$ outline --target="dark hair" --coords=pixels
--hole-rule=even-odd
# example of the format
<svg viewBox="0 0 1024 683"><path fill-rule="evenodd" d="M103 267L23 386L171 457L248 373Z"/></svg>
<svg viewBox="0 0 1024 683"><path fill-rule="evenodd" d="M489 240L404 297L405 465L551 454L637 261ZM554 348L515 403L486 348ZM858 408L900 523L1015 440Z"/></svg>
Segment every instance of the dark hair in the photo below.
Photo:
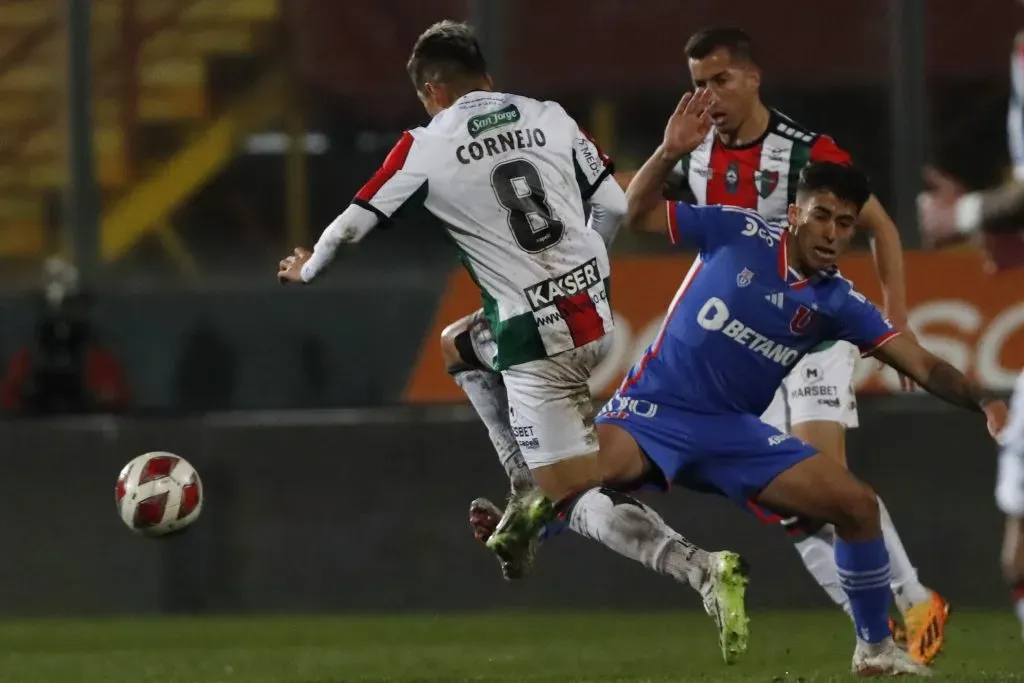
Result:
<svg viewBox="0 0 1024 683"><path fill-rule="evenodd" d="M796 193L801 194L821 192L832 192L838 199L855 204L859 211L869 199L872 194L869 181L866 175L854 167L830 162L813 162L804 167L800 173Z"/></svg>
<svg viewBox="0 0 1024 683"><path fill-rule="evenodd" d="M414 45L407 67L408 72L417 90L421 90L426 82L440 82L451 83L466 79L482 77L487 74L487 65L474 32L467 24L444 20L431 26L419 36Z"/></svg>
<svg viewBox="0 0 1024 683"><path fill-rule="evenodd" d="M685 46L685 55L691 59L703 59L719 48L723 48L727 50L731 58L755 64L752 40L746 32L741 29L733 27L712 27L702 29L691 35Z"/></svg>

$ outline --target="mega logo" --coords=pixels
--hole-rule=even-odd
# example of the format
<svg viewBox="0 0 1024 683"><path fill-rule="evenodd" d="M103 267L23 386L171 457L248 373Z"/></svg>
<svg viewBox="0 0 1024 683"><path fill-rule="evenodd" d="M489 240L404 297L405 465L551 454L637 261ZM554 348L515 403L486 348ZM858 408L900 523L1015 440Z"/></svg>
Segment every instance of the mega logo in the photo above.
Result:
<svg viewBox="0 0 1024 683"><path fill-rule="evenodd" d="M749 237L756 236L765 241L768 246L774 246L781 239L782 231L778 229L774 229L763 223L763 219L755 213L748 210L735 207L722 206L722 208L729 211L746 214L744 229L741 231L741 235Z"/></svg>
<svg viewBox="0 0 1024 683"><path fill-rule="evenodd" d="M511 104L497 111L474 116L469 119L467 123L468 133L475 138L489 130L513 124L517 122L521 119L521 115L516 105Z"/></svg>

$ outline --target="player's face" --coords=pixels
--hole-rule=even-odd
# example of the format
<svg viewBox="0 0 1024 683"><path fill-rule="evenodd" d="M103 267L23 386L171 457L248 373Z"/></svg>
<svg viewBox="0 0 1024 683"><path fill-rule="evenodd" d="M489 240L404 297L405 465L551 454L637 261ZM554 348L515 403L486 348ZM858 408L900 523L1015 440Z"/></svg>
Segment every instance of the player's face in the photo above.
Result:
<svg viewBox="0 0 1024 683"><path fill-rule="evenodd" d="M689 67L695 87L704 87L710 90L714 98L711 110L711 117L716 128L725 133L735 132L750 114L759 97L760 71L753 65L745 62L733 60L727 48L718 48L702 59L689 59Z"/></svg>
<svg viewBox="0 0 1024 683"><path fill-rule="evenodd" d="M790 205L788 215L801 268L812 273L832 266L848 247L854 235L859 211L855 204L839 199L832 193L827 191L798 196L796 204Z"/></svg>

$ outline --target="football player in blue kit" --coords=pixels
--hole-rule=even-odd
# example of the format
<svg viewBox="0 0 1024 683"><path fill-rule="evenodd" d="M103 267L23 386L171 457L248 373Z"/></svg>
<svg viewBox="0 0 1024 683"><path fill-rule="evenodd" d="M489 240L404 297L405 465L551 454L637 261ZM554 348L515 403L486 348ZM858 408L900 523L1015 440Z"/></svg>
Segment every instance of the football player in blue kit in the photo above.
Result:
<svg viewBox="0 0 1024 683"><path fill-rule="evenodd" d="M867 179L854 168L825 162L809 164L801 173L795 202L788 210L789 228L772 227L754 211L723 206L694 206L680 202L669 203L668 235L673 243L697 249L700 254L673 300L657 337L596 418L600 442L599 471L565 472L559 480L545 482L543 495L524 507L521 519L490 537L488 547L523 542L524 535L536 534L554 512L575 522L575 494L598 485L623 488L650 481L666 489L671 485L724 495L746 509L799 517L808 528L832 523L836 531L835 555L841 582L852 606L857 640L851 669L860 676L928 675L931 670L894 645L887 620L889 598L889 557L882 537L877 495L840 464L760 420L781 381L802 356L823 342L843 339L908 376L938 398L985 416L991 434L997 435L1006 422L1006 406L906 335L900 335L871 303L841 276L835 264L852 239L859 212L871 194ZM666 126L663 143L634 178L627 191L630 220L648 214L661 200L662 187L677 160L697 147L707 131L706 93L686 94Z"/></svg>

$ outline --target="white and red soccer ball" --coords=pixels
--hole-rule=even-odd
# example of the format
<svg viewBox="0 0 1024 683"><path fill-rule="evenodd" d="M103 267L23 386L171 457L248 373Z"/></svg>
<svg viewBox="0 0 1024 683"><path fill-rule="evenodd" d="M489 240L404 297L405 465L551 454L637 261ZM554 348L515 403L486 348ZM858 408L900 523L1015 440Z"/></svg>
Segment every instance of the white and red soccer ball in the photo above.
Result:
<svg viewBox="0 0 1024 683"><path fill-rule="evenodd" d="M134 458L121 471L116 484L115 497L121 519L133 532L150 537L163 536L184 530L198 518L203 505L203 493L201 481L195 468L182 457L168 452L150 452Z"/></svg>

